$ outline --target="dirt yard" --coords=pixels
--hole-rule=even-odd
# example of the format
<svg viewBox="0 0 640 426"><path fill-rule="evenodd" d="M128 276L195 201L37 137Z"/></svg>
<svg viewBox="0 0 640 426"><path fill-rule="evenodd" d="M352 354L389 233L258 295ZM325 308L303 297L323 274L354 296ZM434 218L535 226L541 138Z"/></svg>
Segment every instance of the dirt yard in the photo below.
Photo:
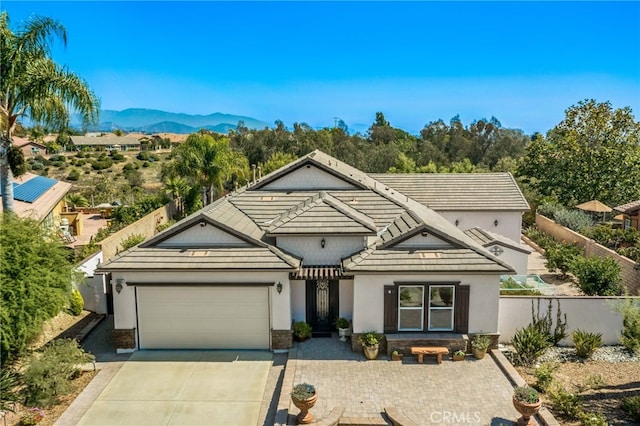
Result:
<svg viewBox="0 0 640 426"><path fill-rule="evenodd" d="M633 425L633 422L620 407L620 403L623 398L640 395L640 362L636 361L617 362L599 361L574 361L562 362L554 375L554 380L570 392L579 394L583 400L582 409L586 412L595 412L603 414L607 418L609 425ZM580 422L563 418L554 413L553 405L543 393L543 402L563 425L578 426ZM521 367L515 367L528 384L533 385L536 381L533 370Z"/></svg>

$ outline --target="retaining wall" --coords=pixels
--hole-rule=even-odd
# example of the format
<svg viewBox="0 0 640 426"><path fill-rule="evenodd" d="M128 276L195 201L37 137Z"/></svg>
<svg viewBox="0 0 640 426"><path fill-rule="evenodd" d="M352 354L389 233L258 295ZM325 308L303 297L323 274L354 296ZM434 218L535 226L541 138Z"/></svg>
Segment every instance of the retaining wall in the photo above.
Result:
<svg viewBox="0 0 640 426"><path fill-rule="evenodd" d="M567 228L540 214L536 214L536 228L552 237L558 242L573 243L584 249L586 256L610 257L615 259L621 267L622 284L627 290L628 294L636 296L640 295L640 264L611 250L584 236Z"/></svg>

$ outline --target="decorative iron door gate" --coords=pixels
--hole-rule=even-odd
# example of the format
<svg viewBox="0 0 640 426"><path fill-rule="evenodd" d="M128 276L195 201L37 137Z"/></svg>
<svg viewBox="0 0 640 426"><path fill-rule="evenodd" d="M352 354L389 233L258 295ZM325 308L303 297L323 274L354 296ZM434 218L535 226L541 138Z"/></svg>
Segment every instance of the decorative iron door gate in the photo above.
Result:
<svg viewBox="0 0 640 426"><path fill-rule="evenodd" d="M339 280L320 279L316 280L306 280L306 299L307 321L312 327L314 332L330 332L334 330L333 324L338 316L339 309L338 286Z"/></svg>

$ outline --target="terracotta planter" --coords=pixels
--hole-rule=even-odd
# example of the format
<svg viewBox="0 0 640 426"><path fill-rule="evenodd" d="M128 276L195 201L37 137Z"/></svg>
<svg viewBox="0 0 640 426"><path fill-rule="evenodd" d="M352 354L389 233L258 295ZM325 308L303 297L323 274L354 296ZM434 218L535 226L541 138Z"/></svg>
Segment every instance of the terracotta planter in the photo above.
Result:
<svg viewBox="0 0 640 426"><path fill-rule="evenodd" d="M522 416L517 421L517 426L531 426L535 425L534 421L530 418L540 411L541 405L541 401L532 404L519 401L514 398L512 399L514 407Z"/></svg>
<svg viewBox="0 0 640 426"><path fill-rule="evenodd" d="M465 355L459 355L453 354L452 358L454 362L455 361L464 361L465 359Z"/></svg>
<svg viewBox="0 0 640 426"><path fill-rule="evenodd" d="M366 358L370 360L374 360L377 358L379 351L379 345L377 344L375 345L367 346L363 346L364 353Z"/></svg>
<svg viewBox="0 0 640 426"><path fill-rule="evenodd" d="M305 424L312 423L314 419L313 415L308 411L316 404L317 398L317 392L313 396L307 399L303 400L299 400L292 397L292 401L295 406L301 411L297 416L297 424Z"/></svg>
<svg viewBox="0 0 640 426"><path fill-rule="evenodd" d="M392 354L391 356L391 360L394 361L402 361L403 359L403 354Z"/></svg>
<svg viewBox="0 0 640 426"><path fill-rule="evenodd" d="M303 336L295 335L294 333L294 340L298 342L302 342L307 340L308 338L309 340L309 336Z"/></svg>
<svg viewBox="0 0 640 426"><path fill-rule="evenodd" d="M487 350L488 349L482 349L474 348L472 349L474 357L478 359L483 359L486 354Z"/></svg>

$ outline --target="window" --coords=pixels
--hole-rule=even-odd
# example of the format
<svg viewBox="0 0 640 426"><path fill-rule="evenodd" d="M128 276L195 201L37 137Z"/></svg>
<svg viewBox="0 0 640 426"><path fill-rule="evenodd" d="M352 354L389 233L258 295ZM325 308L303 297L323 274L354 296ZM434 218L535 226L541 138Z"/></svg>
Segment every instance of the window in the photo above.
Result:
<svg viewBox="0 0 640 426"><path fill-rule="evenodd" d="M424 315L424 286L418 285L402 285L398 287L399 300L398 321L398 330L403 331L422 331L424 327L423 321Z"/></svg>
<svg viewBox="0 0 640 426"><path fill-rule="evenodd" d="M429 300L428 331L453 331L454 325L454 310L455 286L451 285L431 285L429 288Z"/></svg>

